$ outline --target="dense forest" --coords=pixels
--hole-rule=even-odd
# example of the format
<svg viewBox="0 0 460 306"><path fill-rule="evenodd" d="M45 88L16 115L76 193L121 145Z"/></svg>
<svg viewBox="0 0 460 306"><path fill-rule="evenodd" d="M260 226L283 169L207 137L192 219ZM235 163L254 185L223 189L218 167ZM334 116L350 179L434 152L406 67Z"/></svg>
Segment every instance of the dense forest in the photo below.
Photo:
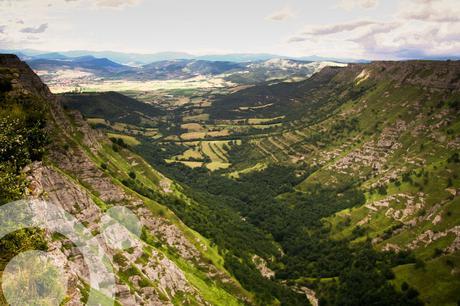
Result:
<svg viewBox="0 0 460 306"><path fill-rule="evenodd" d="M90 137L104 137L103 145L85 150L99 152L94 161L103 173L117 176L114 182L151 205L158 218L169 217L203 238L214 256L206 257L205 262L216 262L237 286L223 286L231 296L238 295L239 300L258 305L306 305L311 298L309 289L315 293L320 305L418 305L432 300L433 292L419 283L440 266L449 278L444 283L454 280L457 263L451 254L456 250L457 211L455 207L458 193L458 153L455 153L458 106L456 95L449 98L405 84L373 78L359 82L361 67L352 65L350 69L328 69L309 80L293 84L268 85L264 84L225 95L215 95L207 113L197 112L191 101L202 101L200 95L166 114L153 106L116 94L61 95L70 109L79 109L88 123L103 132ZM33 98L3 94L2 99L6 107L2 117L5 133L2 175L4 199L15 200L24 194L25 182L21 170L25 165L42 159L47 140L43 115L46 103L37 103ZM14 241L26 241L24 234L33 237L33 243L41 243L40 232L15 233L3 247L9 255L24 247ZM148 231L144 229L142 238L156 248L162 248L162 242L151 240ZM448 288L446 301L456 301L455 284ZM419 112L417 125L409 126L415 108ZM167 254L176 259L178 249L170 247ZM5 93L11 85L5 80L1 85ZM379 67L373 67L378 73L394 67ZM83 142L83 135L75 132L76 142ZM421 73L418 64L407 67ZM430 102L408 104L419 99ZM225 112L229 118L217 117ZM91 147L94 141L86 139Z"/></svg>
<svg viewBox="0 0 460 306"><path fill-rule="evenodd" d="M257 171L242 175L237 180L221 175L219 171L211 172L205 168L192 169L180 164L171 165L164 162L161 156L166 153L152 144L145 143L136 149L141 155L162 171L183 184L187 191L200 205L192 208L175 199L166 202L169 207L183 219L186 224L207 236L219 246L221 250L229 250L225 255L226 266L244 286L256 292L262 301L273 293L285 306L303 302L295 295L289 294L278 285L287 280L290 285L307 285L319 290L321 305L419 305L418 292L412 288L395 289L389 282L394 276L391 268L398 265L417 262L415 257L407 252L376 252L368 241L351 246L350 241L366 234L357 227L352 237L346 240L332 240L329 236L329 228L320 220L344 209L364 204L364 195L352 183L335 189L330 189L318 186L308 192L296 192L294 187L308 176L312 169L301 176L296 176L294 167L272 165L262 171ZM252 254L258 254L269 260L269 265L276 273L273 282L263 279L256 270L251 259ZM271 240L282 248L283 253L276 249ZM238 258L246 260L243 265Z"/></svg>

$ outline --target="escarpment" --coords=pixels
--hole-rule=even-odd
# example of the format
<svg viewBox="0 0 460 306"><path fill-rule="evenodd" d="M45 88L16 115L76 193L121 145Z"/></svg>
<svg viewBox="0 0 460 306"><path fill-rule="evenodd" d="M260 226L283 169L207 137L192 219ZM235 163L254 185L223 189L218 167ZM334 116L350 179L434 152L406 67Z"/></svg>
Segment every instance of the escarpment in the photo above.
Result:
<svg viewBox="0 0 460 306"><path fill-rule="evenodd" d="M24 196L30 200L42 200L60 207L77 219L79 223L89 230L103 251L104 260L113 268L116 283L115 301L123 305L161 305L186 304L216 305L243 304L251 298L246 292L215 260L220 256L209 248L207 240L187 227L168 209L161 205L161 201L170 198L187 198L174 188L165 193L162 185L167 179L127 148L112 143L106 136L90 127L79 112L66 110L30 68L13 55L0 55L0 75L9 85L5 89L5 95L36 100L43 105L46 124L44 128L49 139L44 156L38 161L31 162L22 169L27 185ZM104 279L90 279L82 253L64 236L44 231L48 254L65 275L67 280L66 305L80 305L86 301L91 290L100 291L102 304L108 296L104 296ZM135 215L142 229L138 236L133 238L128 229L123 226L106 227L104 222L110 209L116 207L126 208ZM133 184L149 189L156 196L157 200L142 196L134 186L130 188L125 184L133 165L141 165L146 167L136 172L137 177ZM120 247L121 242L130 240L129 246ZM225 297L225 303L219 297Z"/></svg>

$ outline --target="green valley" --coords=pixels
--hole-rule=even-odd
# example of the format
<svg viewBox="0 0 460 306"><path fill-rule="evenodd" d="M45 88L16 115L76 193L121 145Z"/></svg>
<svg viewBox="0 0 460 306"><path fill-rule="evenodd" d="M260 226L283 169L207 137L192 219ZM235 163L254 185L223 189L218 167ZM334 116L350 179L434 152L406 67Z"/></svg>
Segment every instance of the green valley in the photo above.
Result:
<svg viewBox="0 0 460 306"><path fill-rule="evenodd" d="M82 306L460 306L460 0L384 0L270 1L27 0L0 0L0 305Z"/></svg>
<svg viewBox="0 0 460 306"><path fill-rule="evenodd" d="M199 204L195 207L183 207L177 203L166 204L189 226L213 241L225 255L225 265L246 289L261 294L260 281L255 279L233 259L240 258L246 267L254 266L253 256L260 256L268 269L273 272L275 282L285 284L301 293L303 288L312 288L323 305L344 305L371 304L378 300L382 305L437 304L455 305L459 299L458 294L459 218L457 213L459 186L459 87L460 66L457 62L410 61L406 62L377 62L369 64L352 64L345 68L328 67L305 81L260 84L228 93L190 95L189 103L172 103L166 107L150 99L145 101L153 109L166 112L150 122L132 122L123 128L116 128L127 123L113 118L103 112L96 117L84 108L85 103L76 95L72 96L72 104L64 103L81 111L93 126L107 133L119 133L136 139L128 147L142 156L153 166L185 188L185 192ZM261 247L250 237L244 246L239 243L240 232L228 228L236 225L222 221L222 214L235 216L266 236L264 240L278 247ZM195 98L208 103L194 103ZM268 272L257 263L256 268ZM183 99L180 95L170 99ZM431 278L431 285L424 282ZM435 279L426 275L437 275Z"/></svg>

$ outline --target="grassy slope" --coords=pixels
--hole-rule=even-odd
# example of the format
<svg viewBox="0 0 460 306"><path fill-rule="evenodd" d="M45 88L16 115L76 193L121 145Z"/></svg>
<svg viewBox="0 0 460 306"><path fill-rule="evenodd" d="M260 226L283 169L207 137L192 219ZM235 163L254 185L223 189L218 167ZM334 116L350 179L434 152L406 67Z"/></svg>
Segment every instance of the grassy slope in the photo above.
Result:
<svg viewBox="0 0 460 306"><path fill-rule="evenodd" d="M129 179L129 173L133 171L136 175L136 182L146 189L150 189L161 198L160 194L164 192L162 183L170 189L170 197L178 198L185 202L192 202L182 193L181 188L165 177L137 155L126 149L119 147L116 151L108 139L102 145L100 150L95 154L82 142L82 133L76 133L72 136L60 139L69 145L81 147L87 155L111 180L115 184L122 188L128 194L141 199L146 207L155 215L164 218L178 227L189 241L195 246L202 256L198 261L212 264L223 274L228 278L232 279L232 283L223 283L228 281L218 276L212 278L200 269L192 262L184 260L173 250L165 244L158 244L158 240L147 233L143 236L144 241L149 244L152 249L156 249L159 253L173 261L184 273L189 282L200 294L204 299L214 305L239 305L243 304L236 296L251 300L253 295L243 289L239 284L224 268L224 260L216 248L204 237L189 228L171 211L157 201L143 196L123 184L123 180ZM103 201L90 187L79 181L70 173L65 173L59 170L59 165L54 165L55 169L61 172L88 191L97 205L104 211L112 204ZM173 302L177 305L182 305L184 301L193 300L193 296L186 294L181 298L177 297ZM128 279L130 275L119 274L120 279L130 287ZM54 164L49 159L47 163ZM150 284L155 286L155 282Z"/></svg>
<svg viewBox="0 0 460 306"><path fill-rule="evenodd" d="M224 273L228 274L223 266L224 262L223 258L220 256L216 247L212 247L209 241L198 233L185 226L168 208L155 201L142 196L124 186L120 181L128 178L129 171L135 171L136 177L146 188L150 188L159 192L160 190L159 184L160 180L170 181L155 170L140 157L126 150L119 152L114 152L110 145L104 145L98 156L93 156L93 160L99 164L109 162L109 167L107 171L113 179L113 181L128 192L142 198L146 206L156 215L167 218L171 222L180 228L189 241L193 243L203 256ZM211 281L207 275L195 267L193 263L186 261L167 248L161 247L158 251L166 256L171 260L176 263L185 274L188 280L200 293L206 300L214 305L239 305L240 303L232 294L244 295L250 298L250 294L246 292L240 287L234 287L230 293L223 289L223 283ZM175 197L186 199L185 195L181 193L180 189L172 185L173 193ZM154 244L151 248L157 248ZM103 202L99 198L99 203ZM175 301L180 304L179 300ZM237 280L233 281L237 284Z"/></svg>
<svg viewBox="0 0 460 306"><path fill-rule="evenodd" d="M366 205L399 194L412 197L414 202L424 204L404 219L398 220L387 215L388 207L372 212L364 206L343 211L323 220L332 226L331 239L342 239L352 237L359 223L363 231L355 240L375 239L374 248L382 249L389 244L404 248L419 235L427 230L442 232L460 224L458 196L453 198L445 188L450 185L458 190L460 183L457 175L460 165L446 161L457 149L460 126L458 111L459 94L458 89L459 70L458 63L441 63L417 62L417 63L358 65L314 78L312 84L307 81L295 84L284 84L251 88L221 99L209 110L212 119L231 122L238 118L251 121L278 117L283 123L275 129L242 135L242 145L234 146L225 157L233 165L224 173L236 177L241 173L256 171L268 164L279 163L296 164L300 171L306 166L316 166L317 170L296 188L301 192L306 192L316 184L339 187L352 182L366 193ZM415 269L412 265L395 268L397 286L405 281L419 290L424 301L456 302L456 293L460 289L455 271L458 267L458 260L453 260L453 268L446 268L446 260L450 257L457 258L458 251L452 255L443 254L434 257L435 250L445 248L451 244L454 238L451 233L433 243L415 248L415 255L426 263L425 269ZM376 163L366 163L361 159L354 160L352 166L344 169L338 169L339 162L351 153L358 153L365 156L375 154L379 170L373 169ZM391 209L403 211L408 202L406 198L399 201L389 200ZM378 146L379 140L389 140L399 145L390 149ZM426 275L437 268L436 277L443 281L434 282L435 278ZM208 154L216 160L222 158L209 149ZM437 224L433 224L434 217L439 215L441 219ZM411 220L416 221L415 227L406 225ZM376 190L378 186L386 194L379 194ZM404 129L399 129L400 122L404 122ZM366 68L368 73L360 74Z"/></svg>
<svg viewBox="0 0 460 306"><path fill-rule="evenodd" d="M389 244L404 249L421 234L430 230L435 233L441 233L460 225L459 198L445 188L460 189L460 181L457 174L460 170L460 164L446 161L457 151L460 128L458 104L460 100L460 94L453 84L457 82L460 71L458 63L428 63L419 62L387 67L387 71L382 73L382 65L371 65L369 78L356 79L362 69L336 75L333 80L338 86L333 89L327 89L332 96L346 96L342 82L348 84L349 91L361 92L359 95L349 95L346 101L322 120L313 124L306 124L304 120L291 121L284 131L254 137L237 153L245 155L229 169L236 173L256 170L261 163L289 163L295 162L302 168L301 164L317 165L318 169L297 187L298 191L306 192L317 184L341 187L352 182L366 193L366 205L339 212L323 221L332 227L331 238L342 239L353 237L355 228L362 228L363 232L355 241L374 239L374 247L381 250ZM426 264L425 269L416 269L411 265L398 267L394 270L397 278L395 283L399 286L404 280L420 291L424 302L434 304L456 304L460 285L458 281L458 250L449 255L447 249L456 237L453 232L431 243L421 243L414 248L415 256ZM374 212L364 206L399 194L413 198L413 203L424 206L416 208L405 218L398 220L387 213L389 208L403 212L408 206L408 199L391 200L389 206ZM344 170L336 167L342 159L353 152L357 152L364 156L375 154L381 170L377 171L372 166L357 158ZM249 91L236 94L246 99L227 99L240 109L247 103L267 104L256 93L254 102L247 95ZM380 140L390 140L398 145L390 149L378 146ZM260 110L260 115L272 114L273 109L268 108ZM453 263L450 267L446 262L450 257ZM323 96L319 88L314 95ZM385 195L376 192L379 185L381 190ZM375 151L365 151L366 145ZM399 128L402 121L405 128ZM416 222L412 227L409 221ZM257 93L259 89L250 89ZM406 181L409 176L412 183Z"/></svg>
<svg viewBox="0 0 460 306"><path fill-rule="evenodd" d="M396 220L387 214L389 208L382 208L375 213L364 206L345 210L324 221L332 225L332 238L337 239L350 238L353 234L353 230L360 226L366 233L355 241L362 241L368 238L374 239L376 248L381 249L389 243L403 249L419 235L429 230L439 233L460 225L459 198L446 191L447 187L459 189L460 183L457 174L460 170L460 164L447 162L448 158L457 151L447 144L455 139L460 133L458 111L448 103L459 100L459 94L439 89L424 89L419 86L405 85L395 86L394 82L384 80L358 101L351 101L342 106L341 112L348 115L347 121L357 117L360 129L326 145L326 149L331 151L338 148L343 148L337 157L328 162L299 186L299 190L305 190L319 182L323 184L345 184L349 179L361 176L366 178L358 181L358 186L367 192L367 201L365 205L400 194L412 196L416 203L423 203L423 207L401 221ZM456 239L454 233L446 236L432 243L418 245L414 250L415 255L426 263L426 267L416 269L413 265L401 266L394 269L397 277L395 283L399 286L404 280L420 291L424 302L434 305L449 304L453 305L458 301L460 286L458 279L459 251L449 255L445 249ZM382 135L384 128L395 124L398 120L408 123L408 128L397 135L395 139L402 146L392 153L383 161L385 170L379 174L363 166L340 173L334 173L334 168L328 169L327 165L333 165L355 148L359 148L367 140L378 140ZM404 199L398 201L390 201L390 207L402 211L407 203ZM374 185L383 185L386 195L371 192ZM348 112L364 103L368 106L364 109L355 113ZM413 183L404 182L403 175L412 170L410 177ZM385 182L384 175L394 172L392 182ZM361 141L349 144L347 138L356 137ZM421 127L420 134L412 135L413 131ZM410 220L417 220L414 226L407 225ZM437 223L433 220L436 215L442 219ZM431 128L440 122L440 128ZM403 231L396 230L403 225ZM435 250L442 253L435 256ZM445 264L449 259L453 263ZM433 216L429 218L431 211Z"/></svg>
<svg viewBox="0 0 460 306"><path fill-rule="evenodd" d="M394 282L397 287L400 287L403 282L409 283L420 291L422 300L428 305L458 305L457 303L459 295L458 291L460 287L460 277L458 277L458 272L452 276L452 265L459 267L460 263L460 256L457 254L437 258L427 263L426 267L417 269L414 264L400 266L395 269L396 276L397 276Z"/></svg>

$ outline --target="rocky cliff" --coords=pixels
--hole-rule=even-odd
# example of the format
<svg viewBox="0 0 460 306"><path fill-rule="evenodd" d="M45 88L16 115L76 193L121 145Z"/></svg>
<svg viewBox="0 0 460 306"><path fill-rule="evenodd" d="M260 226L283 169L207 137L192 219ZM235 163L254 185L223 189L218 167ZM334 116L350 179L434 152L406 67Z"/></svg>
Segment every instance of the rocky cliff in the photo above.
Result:
<svg viewBox="0 0 460 306"><path fill-rule="evenodd" d="M250 296L229 274L222 266L222 258L206 239L188 228L170 211L161 205L161 201L178 198L189 201L179 188L136 155L124 147L113 143L103 135L91 129L78 112L64 110L59 101L29 68L14 55L0 55L0 78L7 79L12 84L5 89L5 96L22 95L39 100L46 105L46 132L50 140L43 158L28 165L22 170L27 182L26 198L32 200L43 200L60 207L73 216L92 234L104 251L107 265L113 267L116 281L116 302L124 305L158 305L189 304L238 305L250 301ZM91 287L100 290L105 279L90 279L84 256L70 239L45 230L48 254L64 273L68 283L65 302L69 305L79 305L86 301ZM123 241L130 235L125 226L113 227L107 240L107 230L103 222L112 207L128 208L140 222L141 228L138 238L122 249L118 242ZM157 196L158 201L145 198L134 187L130 188L121 182L131 179Z"/></svg>

